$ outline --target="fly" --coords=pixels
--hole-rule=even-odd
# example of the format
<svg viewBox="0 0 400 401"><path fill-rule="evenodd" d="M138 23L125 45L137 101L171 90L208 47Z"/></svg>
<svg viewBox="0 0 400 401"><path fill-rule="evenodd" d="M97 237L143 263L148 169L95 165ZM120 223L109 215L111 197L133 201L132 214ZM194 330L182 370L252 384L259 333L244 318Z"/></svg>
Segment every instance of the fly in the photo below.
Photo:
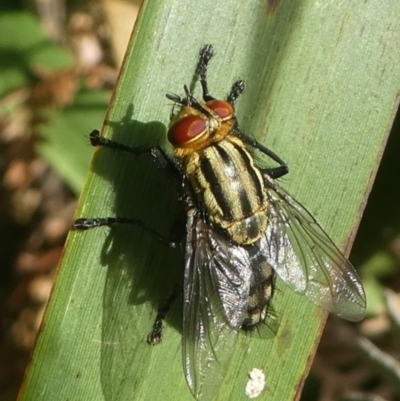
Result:
<svg viewBox="0 0 400 401"><path fill-rule="evenodd" d="M309 212L276 183L276 179L288 173L288 167L279 156L240 130L235 114L235 103L245 87L243 81L236 81L225 101L210 96L207 81L207 69L213 54L212 45L201 48L198 69L202 91L202 101L197 100L185 85L185 97L167 95L175 104L168 131L168 139L175 151L171 159L160 147L132 148L101 137L96 130L90 135L92 145L117 149L138 155L148 152L159 166L168 168L184 185L183 194L187 207L184 274L182 346L185 376L191 391L197 399L210 397L219 385L230 359L230 354L240 329L252 330L265 321L273 292L276 273L294 292L305 295L314 304L347 320L358 321L364 317L366 305L364 290L356 271ZM171 242L141 220L133 218L110 217L97 219L78 218L73 225L78 230L123 223L138 225L167 244ZM161 342L162 321L174 297L158 313L148 341L154 343ZM277 168L262 168L253 156L256 152L266 155L279 164Z"/></svg>

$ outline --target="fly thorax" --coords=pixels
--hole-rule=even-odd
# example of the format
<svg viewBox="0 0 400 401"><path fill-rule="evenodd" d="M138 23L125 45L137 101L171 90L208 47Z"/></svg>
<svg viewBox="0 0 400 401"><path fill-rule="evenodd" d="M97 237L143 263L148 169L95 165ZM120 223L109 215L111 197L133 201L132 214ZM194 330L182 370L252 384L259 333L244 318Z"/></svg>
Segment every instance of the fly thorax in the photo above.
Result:
<svg viewBox="0 0 400 401"><path fill-rule="evenodd" d="M250 244L258 240L266 229L267 221L266 213L267 201L263 177L243 142L235 133L235 119L233 106L228 102L220 100L211 100L204 103L195 103L194 98L189 98L191 106L183 106L177 115L172 118L167 137L174 147L175 158L181 163L188 177L194 194L199 198L199 202L205 207L210 221L227 233L228 237L238 244Z"/></svg>
<svg viewBox="0 0 400 401"><path fill-rule="evenodd" d="M184 157L184 165L194 191L201 198L201 202L205 207L211 221L225 231L232 240L239 244L249 244L257 241L266 229L267 221L266 213L268 204L261 172L254 165L252 158L240 140L232 135L228 135L224 140L214 144L198 152L194 152Z"/></svg>

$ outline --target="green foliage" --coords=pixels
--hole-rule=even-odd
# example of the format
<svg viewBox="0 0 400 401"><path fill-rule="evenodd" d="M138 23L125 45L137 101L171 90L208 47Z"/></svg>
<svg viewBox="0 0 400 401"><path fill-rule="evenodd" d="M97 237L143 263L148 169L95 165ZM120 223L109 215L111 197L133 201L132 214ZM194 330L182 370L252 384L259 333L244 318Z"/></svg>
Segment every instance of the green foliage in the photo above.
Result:
<svg viewBox="0 0 400 401"><path fill-rule="evenodd" d="M37 150L47 161L52 167L78 195L81 190L88 170L93 149L90 145L88 135L93 129L100 126L106 111L108 95L104 90L93 91L88 91L83 88L75 97L73 104L62 109L54 109L41 110L46 119L46 123L41 125L40 129L41 139L37 144Z"/></svg>
<svg viewBox="0 0 400 401"><path fill-rule="evenodd" d="M88 133L96 127L100 126L103 121L108 101L108 93L103 90L91 91L76 77L78 90L71 104L63 108L49 108L39 107L33 112L40 115L43 123L36 127L40 137L37 147L39 152L70 186L77 194L81 191L86 174L89 167L92 150L87 139ZM37 18L31 14L24 11L9 11L0 14L0 97L20 88L31 87L39 81L38 72L56 73L61 70L72 69L74 62L72 57L65 48L52 42L44 33ZM8 109L1 110L2 114L6 115L14 111L18 104L7 102ZM57 89L63 91L62 85Z"/></svg>
<svg viewBox="0 0 400 401"><path fill-rule="evenodd" d="M53 43L43 32L37 19L29 13L22 11L10 11L0 14L0 32L1 36L0 45L0 96L3 96L14 89L22 87L33 82L34 78L35 69L39 67L45 67L50 70L55 70L72 66L73 60L69 53L61 47Z"/></svg>

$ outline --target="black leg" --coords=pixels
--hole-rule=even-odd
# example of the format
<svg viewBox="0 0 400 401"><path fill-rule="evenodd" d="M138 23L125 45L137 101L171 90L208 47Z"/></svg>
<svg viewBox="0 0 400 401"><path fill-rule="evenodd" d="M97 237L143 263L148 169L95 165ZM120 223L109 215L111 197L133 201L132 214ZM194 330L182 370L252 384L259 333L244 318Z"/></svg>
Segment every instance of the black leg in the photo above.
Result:
<svg viewBox="0 0 400 401"><path fill-rule="evenodd" d="M178 243L169 240L146 223L140 220L133 218L108 217L106 218L91 218L93 219L83 218L77 219L73 224L75 229L80 230L85 230L105 226L111 227L116 224L127 224L136 226L141 228L148 232L154 237L168 246L173 248L177 247ZM175 288L174 290L163 306L158 311L153 326L152 330L147 339L148 343L155 345L161 342L162 338L163 321L172 304L175 300L177 296L177 291Z"/></svg>
<svg viewBox="0 0 400 401"><path fill-rule="evenodd" d="M231 91L227 98L227 101L233 106L243 91L245 87L244 81L240 80L234 83L231 89Z"/></svg>
<svg viewBox="0 0 400 401"><path fill-rule="evenodd" d="M158 167L167 168L175 177L177 179L184 182L184 176L174 161L169 159L163 150L159 146L148 147L150 146L137 147L137 148L124 145L100 136L99 130L94 130L89 134L90 141L93 146L101 146L115 150L127 152L136 156L147 153L150 153L154 162L156 163ZM116 224L127 224L136 226L142 228L163 243L171 247L176 247L178 242L172 241L161 234L156 230L146 223L136 218L114 217L107 217L103 218L80 218L74 221L73 225L76 230L84 230L104 226L110 227Z"/></svg>
<svg viewBox="0 0 400 401"><path fill-rule="evenodd" d="M151 332L146 339L149 344L155 345L161 342L162 338L163 321L171 306L177 297L178 291L175 289L162 307L158 310L155 321L154 320L153 328Z"/></svg>
<svg viewBox="0 0 400 401"><path fill-rule="evenodd" d="M272 159L280 165L279 167L267 169L262 169L261 171L267 174L272 178L276 179L281 177L285 175L289 172L289 169L285 162L277 155L272 151L254 139L249 137L241 132L238 128L236 131L236 135L241 139L247 144L263 153Z"/></svg>
<svg viewBox="0 0 400 401"><path fill-rule="evenodd" d="M177 242L171 241L156 230L146 223L138 219L133 218L113 217L107 217L103 218L80 218L74 221L73 225L75 229L80 230L85 230L105 226L110 227L116 224L126 224L136 226L141 228L163 243L167 245L172 248L177 247Z"/></svg>
<svg viewBox="0 0 400 401"><path fill-rule="evenodd" d="M274 179L277 179L287 174L288 172L288 167L285 165L277 167L276 168L262 169L262 173L266 174L270 177Z"/></svg>
<svg viewBox="0 0 400 401"><path fill-rule="evenodd" d="M89 138L92 146L100 146L116 150L122 151L138 156L144 154L150 154L157 167L162 168L168 168L176 174L178 173L180 177L182 175L178 170L177 166L165 153L159 146L149 146L131 147L106 138L101 136L99 130L94 130L90 133Z"/></svg>
<svg viewBox="0 0 400 401"><path fill-rule="evenodd" d="M203 96L203 100L206 102L210 100L215 100L209 93L208 85L207 80L207 71L209 62L213 55L214 54L212 45L209 44L203 47L200 52L200 57L198 65L198 72L200 76L200 81L202 88Z"/></svg>

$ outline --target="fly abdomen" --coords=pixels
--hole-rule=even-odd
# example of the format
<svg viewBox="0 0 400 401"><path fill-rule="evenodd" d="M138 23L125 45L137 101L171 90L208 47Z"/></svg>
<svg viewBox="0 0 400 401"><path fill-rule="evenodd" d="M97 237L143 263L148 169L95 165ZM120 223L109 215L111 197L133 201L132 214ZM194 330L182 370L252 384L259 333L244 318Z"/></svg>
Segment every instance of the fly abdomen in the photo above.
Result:
<svg viewBox="0 0 400 401"><path fill-rule="evenodd" d="M235 242L239 244L250 244L258 240L266 228L267 223L266 210L268 205L265 193L263 178L254 163L252 157L248 152L240 139L229 134L226 138L203 149L192 153L186 157L185 163L187 173L195 191L201 198L211 221L227 232L228 236Z"/></svg>
<svg viewBox="0 0 400 401"><path fill-rule="evenodd" d="M269 305L271 300L273 296L273 287L274 283L273 278L273 272L270 277L263 282L252 287L251 286L248 301L247 315L244 320L241 328L246 331L252 331L262 323L264 322L267 314Z"/></svg>
<svg viewBox="0 0 400 401"><path fill-rule="evenodd" d="M243 321L241 328L246 331L252 331L262 323L264 322L273 296L275 276L274 271L269 264L263 250L263 243L259 242L245 247L247 252L250 268L252 272L249 295L247 302L247 315Z"/></svg>

